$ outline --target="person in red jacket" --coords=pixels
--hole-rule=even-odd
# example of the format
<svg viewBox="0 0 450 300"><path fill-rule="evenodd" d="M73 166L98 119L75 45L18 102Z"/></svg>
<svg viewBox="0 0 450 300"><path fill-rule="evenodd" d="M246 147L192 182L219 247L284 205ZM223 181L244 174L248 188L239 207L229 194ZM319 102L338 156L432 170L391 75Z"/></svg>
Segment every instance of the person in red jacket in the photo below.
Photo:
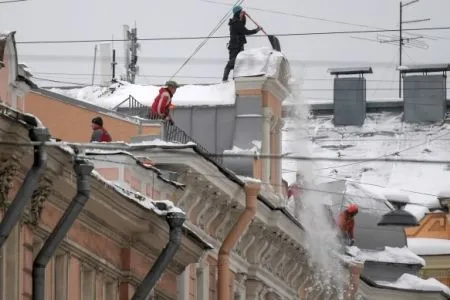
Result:
<svg viewBox="0 0 450 300"><path fill-rule="evenodd" d="M90 142L111 142L112 140L111 136L107 130L103 127L103 121L101 117L96 117L92 119L92 129L93 131Z"/></svg>
<svg viewBox="0 0 450 300"><path fill-rule="evenodd" d="M339 216L338 224L341 231L342 235L347 241L350 247L354 244L354 232L355 222L354 218L358 212L358 206L355 204L350 204Z"/></svg>
<svg viewBox="0 0 450 300"><path fill-rule="evenodd" d="M155 99L152 105L150 115L150 119L161 119L166 120L173 124L173 121L170 112L171 105L172 99L179 85L174 81L168 81L166 84L167 87L164 87L159 90L159 93Z"/></svg>

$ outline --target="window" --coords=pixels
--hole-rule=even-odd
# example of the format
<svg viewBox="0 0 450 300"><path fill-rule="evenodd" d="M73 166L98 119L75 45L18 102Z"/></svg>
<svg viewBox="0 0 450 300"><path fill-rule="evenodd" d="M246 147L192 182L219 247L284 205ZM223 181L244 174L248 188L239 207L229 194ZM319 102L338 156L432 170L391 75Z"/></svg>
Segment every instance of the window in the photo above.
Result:
<svg viewBox="0 0 450 300"><path fill-rule="evenodd" d="M54 259L54 291L55 299L60 300L67 300L68 282L68 262L67 255L63 254L57 254Z"/></svg>
<svg viewBox="0 0 450 300"><path fill-rule="evenodd" d="M105 280L104 287L104 293L103 291L104 296L103 299L108 300L118 300L118 296L119 292L118 287L118 282L114 280L108 279L109 280Z"/></svg>
<svg viewBox="0 0 450 300"><path fill-rule="evenodd" d="M82 274L81 286L82 292L82 299L85 300L95 300L96 289L95 278L95 271L92 269L88 267L83 267Z"/></svg>

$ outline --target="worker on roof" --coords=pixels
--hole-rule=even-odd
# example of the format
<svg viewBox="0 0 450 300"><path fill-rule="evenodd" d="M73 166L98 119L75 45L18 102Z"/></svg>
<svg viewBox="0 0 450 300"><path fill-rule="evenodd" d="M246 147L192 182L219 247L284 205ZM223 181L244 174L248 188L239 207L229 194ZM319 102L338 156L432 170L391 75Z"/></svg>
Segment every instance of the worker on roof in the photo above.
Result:
<svg viewBox="0 0 450 300"><path fill-rule="evenodd" d="M179 86L176 81L170 81L166 82L166 87L162 87L159 91L159 93L154 100L149 115L149 119L159 119L168 121L169 123L173 125L173 120L170 113L170 109L174 107L171 103L174 95L176 91Z"/></svg>
<svg viewBox="0 0 450 300"><path fill-rule="evenodd" d="M91 124L92 122L91 126L93 131L92 133L90 142L111 142L112 140L111 136L107 130L103 127L103 121L101 117L97 116L98 117L93 118Z"/></svg>
<svg viewBox="0 0 450 300"><path fill-rule="evenodd" d="M236 58L239 53L244 50L244 45L247 43L245 35L253 35L259 32L262 28L258 26L256 29L250 30L246 28L246 14L241 6L234 6L232 10L233 12L233 18L229 20L230 39L228 44L229 56L229 60L225 68L223 76L223 82L227 81L230 71L234 69L235 63Z"/></svg>
<svg viewBox="0 0 450 300"><path fill-rule="evenodd" d="M350 204L344 211L340 213L338 223L341 233L343 238L349 246L353 246L354 242L354 234L355 222L354 218L358 212L358 206L355 204Z"/></svg>

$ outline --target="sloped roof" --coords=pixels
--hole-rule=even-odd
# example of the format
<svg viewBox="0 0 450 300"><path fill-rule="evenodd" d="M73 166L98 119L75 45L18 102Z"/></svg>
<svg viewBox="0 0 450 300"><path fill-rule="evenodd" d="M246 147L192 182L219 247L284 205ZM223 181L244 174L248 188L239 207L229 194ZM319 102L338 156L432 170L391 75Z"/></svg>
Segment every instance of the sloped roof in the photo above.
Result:
<svg viewBox="0 0 450 300"><path fill-rule="evenodd" d="M402 122L402 113L383 113L368 113L363 127L335 127L332 122L333 116L310 116L305 124L297 125L298 121L292 118L286 119L283 137L283 152L298 152L298 141L307 144L310 152L317 156L340 158L349 157L353 158L382 157L431 160L435 159L450 160L450 127L446 122L439 124L409 124ZM324 161L316 161L312 166L316 183L329 182L337 180L344 180L362 185L367 189L388 200L397 200L398 196L383 192L384 188L393 188L407 196L409 203L423 206L432 210L439 208L438 193L447 188L450 177L450 167L446 165L430 164L413 165L405 163L365 162L344 163ZM291 184L294 180L297 167L295 162L284 160L283 165L283 177ZM300 133L296 129L299 125L304 129Z"/></svg>

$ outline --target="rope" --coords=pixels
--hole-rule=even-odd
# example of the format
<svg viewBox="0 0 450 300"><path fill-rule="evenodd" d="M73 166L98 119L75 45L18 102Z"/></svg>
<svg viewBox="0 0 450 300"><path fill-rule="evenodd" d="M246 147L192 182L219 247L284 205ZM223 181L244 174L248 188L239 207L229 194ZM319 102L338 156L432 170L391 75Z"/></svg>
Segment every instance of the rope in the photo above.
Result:
<svg viewBox="0 0 450 300"><path fill-rule="evenodd" d="M227 11L227 12L224 16L208 35L197 47L194 51L184 62L170 78L169 80L172 80L187 64L200 50L207 42L217 31L222 25L230 15L230 11ZM236 5L240 5L246 0L239 0L233 5L236 6Z"/></svg>

